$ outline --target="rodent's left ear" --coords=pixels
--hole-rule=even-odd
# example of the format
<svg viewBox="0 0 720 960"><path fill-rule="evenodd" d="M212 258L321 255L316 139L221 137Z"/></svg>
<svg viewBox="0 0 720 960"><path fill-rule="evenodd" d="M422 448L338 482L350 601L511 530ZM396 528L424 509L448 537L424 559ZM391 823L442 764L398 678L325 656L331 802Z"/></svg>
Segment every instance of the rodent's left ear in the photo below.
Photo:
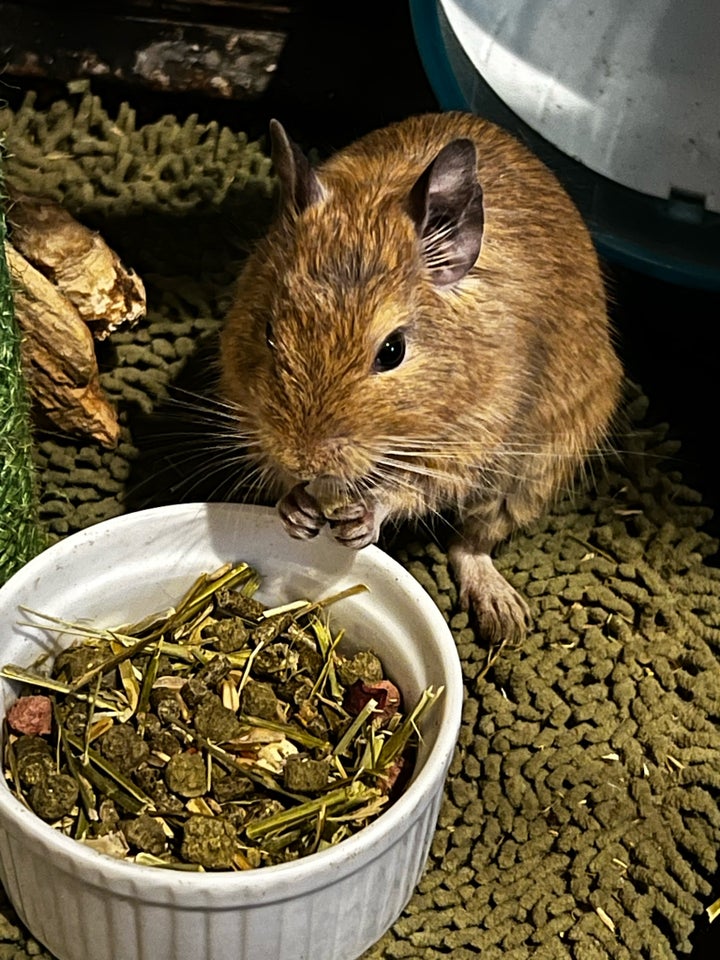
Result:
<svg viewBox="0 0 720 960"><path fill-rule="evenodd" d="M475 145L470 139L455 139L447 144L426 168L414 185L408 197L408 209L422 244L424 258L434 283L438 285L446 285L461 279L474 266L481 249L484 223L483 194L477 176L477 161Z"/></svg>
<svg viewBox="0 0 720 960"><path fill-rule="evenodd" d="M280 181L283 204L290 204L299 213L324 197L324 190L309 162L298 146L288 136L282 125L274 118L270 123L271 153L273 165Z"/></svg>

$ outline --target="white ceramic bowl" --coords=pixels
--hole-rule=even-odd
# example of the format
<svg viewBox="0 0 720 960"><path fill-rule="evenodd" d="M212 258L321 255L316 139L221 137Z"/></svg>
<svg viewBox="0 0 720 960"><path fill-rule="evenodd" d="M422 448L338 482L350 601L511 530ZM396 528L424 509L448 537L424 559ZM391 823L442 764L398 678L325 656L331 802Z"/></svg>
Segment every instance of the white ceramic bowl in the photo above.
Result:
<svg viewBox="0 0 720 960"><path fill-rule="evenodd" d="M109 626L171 605L198 574L228 561L247 560L264 576L261 598L271 602L327 595L362 581L371 592L342 601L332 608L333 623L346 627L354 645L373 645L410 703L427 687L444 685L446 691L422 724L422 743L412 782L395 804L368 827L334 847L296 861L253 871L197 874L145 867L112 859L63 836L31 813L0 782L0 877L15 908L33 935L62 960L353 960L383 935L402 911L422 873L436 822L443 786L459 728L463 685L458 658L448 627L432 600L403 568L376 547L353 553L322 536L308 543L288 539L272 509L225 504L189 504L132 513L95 525L53 546L25 566L0 591L1 662L28 666L41 654L67 643L41 630L18 626L21 605L69 619L89 618ZM17 695L14 683L0 681L0 716Z"/></svg>

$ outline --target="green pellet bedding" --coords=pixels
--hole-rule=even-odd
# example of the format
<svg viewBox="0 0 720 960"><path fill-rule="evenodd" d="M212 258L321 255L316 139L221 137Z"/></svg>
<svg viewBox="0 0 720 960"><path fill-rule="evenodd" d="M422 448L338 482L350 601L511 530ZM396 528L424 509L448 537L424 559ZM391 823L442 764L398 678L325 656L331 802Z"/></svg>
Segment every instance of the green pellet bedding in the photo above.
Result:
<svg viewBox="0 0 720 960"><path fill-rule="evenodd" d="M717 546L701 529L708 512L673 469L674 448L662 427L646 426L646 400L630 387L623 457L598 470L595 488L563 499L545 519L501 551L499 567L530 600L535 626L520 649L505 649L490 667L459 606L444 551L431 540L399 539L388 547L431 593L450 623L461 656L467 692L463 723L427 871L404 914L365 959L542 960L670 960L689 951L694 928L705 921L720 850L720 615L720 572L704 562ZM169 501L180 494L171 470L157 451L154 490L142 448L148 419L201 358L224 310L236 265L268 219L273 189L268 159L261 145L223 128L170 118L137 129L129 107L110 118L96 98L81 90L45 111L36 110L31 96L17 112L0 111L7 147L5 177L18 189L57 198L80 219L97 229L146 282L149 316L135 330L115 332L100 352L103 385L120 412L122 435L116 450L38 433L34 452L41 526L51 540L134 507ZM7 905L0 905L0 958L43 955ZM167 443L182 442L182 432L171 433ZM182 495L200 491L190 483Z"/></svg>

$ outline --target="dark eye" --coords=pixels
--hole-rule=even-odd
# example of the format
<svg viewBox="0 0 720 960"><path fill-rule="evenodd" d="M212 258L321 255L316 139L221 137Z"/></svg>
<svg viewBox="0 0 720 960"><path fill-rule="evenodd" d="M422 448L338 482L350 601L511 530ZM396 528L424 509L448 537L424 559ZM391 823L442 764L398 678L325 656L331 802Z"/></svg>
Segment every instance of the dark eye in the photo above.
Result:
<svg viewBox="0 0 720 960"><path fill-rule="evenodd" d="M405 332L401 329L397 329L387 337L379 349L374 359L373 368L376 372L385 372L393 369L399 366L404 358L406 349Z"/></svg>
<svg viewBox="0 0 720 960"><path fill-rule="evenodd" d="M266 325L265 332L265 336L267 345L271 350L275 349L276 345L274 340L272 323L269 320Z"/></svg>

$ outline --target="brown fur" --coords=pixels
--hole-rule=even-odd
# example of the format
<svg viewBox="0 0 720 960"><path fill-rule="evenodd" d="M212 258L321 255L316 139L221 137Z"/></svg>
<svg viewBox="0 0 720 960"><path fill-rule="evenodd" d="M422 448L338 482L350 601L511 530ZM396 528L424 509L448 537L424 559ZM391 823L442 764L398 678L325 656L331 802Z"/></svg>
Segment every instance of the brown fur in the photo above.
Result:
<svg viewBox="0 0 720 960"><path fill-rule="evenodd" d="M237 413L238 437L248 444L265 477L286 493L294 484L329 475L344 484L350 499L381 504L380 516L411 517L453 507L464 522L465 552L484 554L516 528L537 518L557 491L567 486L588 453L603 441L618 400L621 370L610 340L603 285L592 243L577 210L552 174L518 142L488 122L467 114L418 116L371 134L329 159L316 172L326 196L298 213L289 204L244 267L221 340L222 391ZM477 175L483 191L484 229L480 257L463 279L444 287L433 284L408 207L408 197L416 181L446 143L468 137L477 148ZM386 337L401 325L407 328L407 357L397 369L373 373L373 358ZM386 455L396 463L388 472L373 467ZM464 596L477 607L474 586L463 583ZM274 350L265 344L270 321Z"/></svg>

